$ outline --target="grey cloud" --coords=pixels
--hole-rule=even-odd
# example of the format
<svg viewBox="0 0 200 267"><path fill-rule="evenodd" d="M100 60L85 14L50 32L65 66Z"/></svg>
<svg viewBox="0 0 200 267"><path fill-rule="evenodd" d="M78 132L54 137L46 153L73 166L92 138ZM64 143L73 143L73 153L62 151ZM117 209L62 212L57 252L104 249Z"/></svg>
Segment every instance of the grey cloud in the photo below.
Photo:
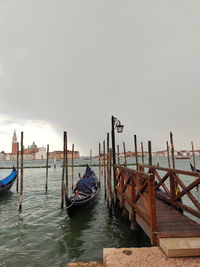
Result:
<svg viewBox="0 0 200 267"><path fill-rule="evenodd" d="M179 136L177 142L178 146L186 145L184 134L197 140L199 129L194 128L194 121L198 121L200 55L199 51L200 43L199 31L200 21L199 15L200 5L199 1L150 1L100 1L30 1L1 1L0 6L0 63L5 84L0 83L1 102L0 109L1 114L10 114L14 119L23 120L38 120L50 122L59 133L66 129L72 139L79 143L88 152L90 147L98 151L98 142L103 140L110 129L110 118L113 113L125 124L125 133L121 136L117 136L119 142L126 141L128 147L133 148L133 134L137 133L144 140L152 139L155 149L164 147L169 130L173 130Z"/></svg>

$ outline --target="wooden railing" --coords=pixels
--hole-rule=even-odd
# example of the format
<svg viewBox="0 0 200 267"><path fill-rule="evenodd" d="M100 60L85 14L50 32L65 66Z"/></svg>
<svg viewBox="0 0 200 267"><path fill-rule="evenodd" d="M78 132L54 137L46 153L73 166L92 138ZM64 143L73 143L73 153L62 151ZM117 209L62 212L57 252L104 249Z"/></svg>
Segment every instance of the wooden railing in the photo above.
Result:
<svg viewBox="0 0 200 267"><path fill-rule="evenodd" d="M115 175L114 176L114 187L115 193L120 202L120 206L128 209L132 221L136 220L136 216L139 215L142 219L150 228L150 236L152 245L157 245L157 232L156 201L156 197L163 200L175 208L189 213L198 218L200 218L200 204L199 202L191 191L194 188L200 183L200 174L193 172L159 167L145 164L138 164L139 170L135 170L128 168L115 165L114 168ZM189 185L186 186L180 177L180 175L189 176L192 181ZM186 204L181 201L183 196L187 196L195 206L193 207Z"/></svg>
<svg viewBox="0 0 200 267"><path fill-rule="evenodd" d="M152 173L155 177L156 184L155 185L156 195L164 200L170 204L170 205L183 210L189 213L198 218L200 218L200 204L199 202L191 191L200 184L200 173L195 172L173 169L166 168L144 164L139 164L139 169L143 172L146 168L148 172ZM186 195L194 205L193 209L190 205L183 204L181 200ZM190 184L186 186L181 178L179 177L180 175L189 176L191 180ZM163 174L162 176L160 175L161 171ZM162 191L157 190L161 189ZM163 195L162 190L164 193Z"/></svg>
<svg viewBox="0 0 200 267"><path fill-rule="evenodd" d="M115 165L114 169L115 173L114 177L114 185L115 193L120 201L120 205L122 208L125 207L128 209L131 215L131 220L136 220L136 213L144 220L146 224L150 226L151 232L151 240L152 244L156 244L156 234L157 230L156 213L155 190L155 186L154 175L131 169Z"/></svg>

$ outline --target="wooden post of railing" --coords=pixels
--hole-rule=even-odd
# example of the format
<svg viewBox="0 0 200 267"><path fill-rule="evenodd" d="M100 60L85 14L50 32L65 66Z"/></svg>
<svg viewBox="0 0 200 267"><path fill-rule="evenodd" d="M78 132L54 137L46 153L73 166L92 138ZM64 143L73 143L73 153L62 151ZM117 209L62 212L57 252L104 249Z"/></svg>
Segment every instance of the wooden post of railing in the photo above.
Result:
<svg viewBox="0 0 200 267"><path fill-rule="evenodd" d="M66 144L65 145L66 141L66 133L64 130L63 139L63 160L62 169L62 173L61 188L61 208L63 208L64 204L64 191L65 191L64 187L65 187L64 183L64 179L65 165L65 156L66 152L65 154Z"/></svg>
<svg viewBox="0 0 200 267"><path fill-rule="evenodd" d="M168 164L169 169L170 167L170 159L169 148L168 141L166 141L167 150Z"/></svg>
<svg viewBox="0 0 200 267"><path fill-rule="evenodd" d="M173 175L170 171L169 175L171 176L169 176L170 182L170 198L171 206L174 206L174 200L176 196L176 186Z"/></svg>
<svg viewBox="0 0 200 267"><path fill-rule="evenodd" d="M22 209L22 205L23 189L23 154L24 150L23 145L23 132L21 132L21 174L20 181L21 179L20 184L20 189L19 204L19 211L23 210Z"/></svg>
<svg viewBox="0 0 200 267"><path fill-rule="evenodd" d="M149 161L149 165L152 165L152 154L151 141L148 141L148 151Z"/></svg>
<svg viewBox="0 0 200 267"><path fill-rule="evenodd" d="M119 145L117 145L117 153L118 165L120 165L120 156L119 149Z"/></svg>
<svg viewBox="0 0 200 267"><path fill-rule="evenodd" d="M136 168L138 171L138 160L137 147L137 137L138 136L134 135L134 140L135 152L136 164Z"/></svg>
<svg viewBox="0 0 200 267"><path fill-rule="evenodd" d="M156 208L155 191L155 186L154 179L155 179L153 174L150 174L150 176L148 182L148 189L150 204L150 219L151 237L151 244L153 245L157 245L157 225Z"/></svg>
<svg viewBox="0 0 200 267"><path fill-rule="evenodd" d="M126 168L127 164L126 153L125 142L123 142L124 154L124 165Z"/></svg>
<svg viewBox="0 0 200 267"><path fill-rule="evenodd" d="M175 163L174 150L173 136L172 132L170 132L170 136L171 148L172 160L172 164L174 170L175 168Z"/></svg>
<svg viewBox="0 0 200 267"><path fill-rule="evenodd" d="M103 160L104 166L104 196L106 200L106 160L105 145L105 139L103 142L103 154L104 162Z"/></svg>
<svg viewBox="0 0 200 267"><path fill-rule="evenodd" d="M74 144L72 144L72 191L74 188Z"/></svg>
<svg viewBox="0 0 200 267"><path fill-rule="evenodd" d="M19 182L19 144L17 141L17 176L16 187L16 191L18 194Z"/></svg>
<svg viewBox="0 0 200 267"><path fill-rule="evenodd" d="M99 181L101 178L101 145L99 142Z"/></svg>
<svg viewBox="0 0 200 267"><path fill-rule="evenodd" d="M47 193L48 185L48 166L49 152L49 144L47 144L47 151L46 158L47 156L46 161L46 183L45 190Z"/></svg>

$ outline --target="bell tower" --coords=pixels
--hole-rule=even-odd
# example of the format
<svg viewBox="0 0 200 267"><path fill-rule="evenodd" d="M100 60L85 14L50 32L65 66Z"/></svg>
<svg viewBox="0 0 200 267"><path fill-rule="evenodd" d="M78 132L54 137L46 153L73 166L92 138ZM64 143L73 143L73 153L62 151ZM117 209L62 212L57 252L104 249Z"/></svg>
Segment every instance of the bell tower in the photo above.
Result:
<svg viewBox="0 0 200 267"><path fill-rule="evenodd" d="M16 132L14 129L14 132L12 140L12 154L17 154L17 139Z"/></svg>

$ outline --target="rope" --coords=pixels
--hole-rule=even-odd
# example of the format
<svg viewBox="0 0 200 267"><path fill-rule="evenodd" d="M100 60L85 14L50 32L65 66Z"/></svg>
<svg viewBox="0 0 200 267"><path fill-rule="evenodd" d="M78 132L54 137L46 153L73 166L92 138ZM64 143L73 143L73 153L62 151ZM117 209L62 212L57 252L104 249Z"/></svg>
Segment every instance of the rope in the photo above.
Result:
<svg viewBox="0 0 200 267"><path fill-rule="evenodd" d="M70 206L67 206L67 209L69 209L75 202L78 197L77 195L76 197L72 203L71 202Z"/></svg>

